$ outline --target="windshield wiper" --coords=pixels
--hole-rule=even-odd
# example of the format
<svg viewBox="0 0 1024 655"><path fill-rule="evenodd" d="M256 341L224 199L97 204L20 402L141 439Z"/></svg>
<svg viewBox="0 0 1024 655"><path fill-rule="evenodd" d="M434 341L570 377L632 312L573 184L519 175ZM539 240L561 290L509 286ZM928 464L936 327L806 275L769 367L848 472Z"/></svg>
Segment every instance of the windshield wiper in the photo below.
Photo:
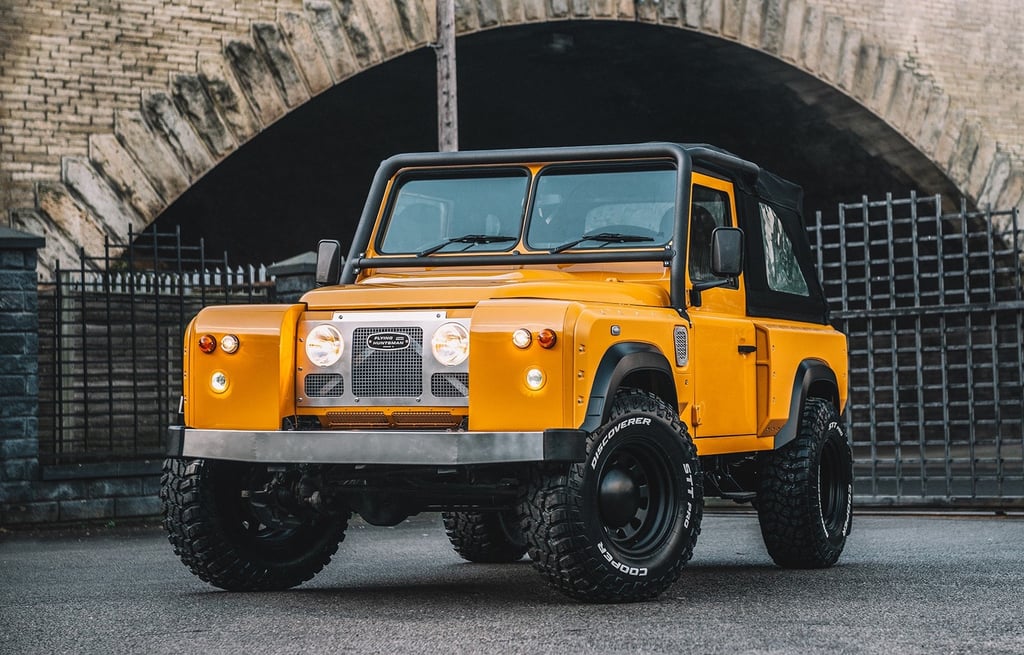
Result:
<svg viewBox="0 0 1024 655"><path fill-rule="evenodd" d="M628 243L654 241L654 238L647 236L634 235L618 233L600 232L602 233L585 234L575 240L560 245L549 250L549 253L558 253L573 247L587 241L599 241L605 244L616 243Z"/></svg>
<svg viewBox="0 0 1024 655"><path fill-rule="evenodd" d="M450 238L433 245L417 253L416 256L421 257L427 256L436 252L453 243L464 243L473 245L480 244L486 244L512 241L516 241L517 237L512 236L496 235L469 234L456 237Z"/></svg>

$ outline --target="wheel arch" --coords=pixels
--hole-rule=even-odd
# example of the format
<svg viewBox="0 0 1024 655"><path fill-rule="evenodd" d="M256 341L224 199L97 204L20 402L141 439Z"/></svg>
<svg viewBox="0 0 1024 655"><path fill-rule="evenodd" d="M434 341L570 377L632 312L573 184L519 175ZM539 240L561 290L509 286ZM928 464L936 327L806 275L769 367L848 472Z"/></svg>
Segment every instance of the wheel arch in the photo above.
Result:
<svg viewBox="0 0 1024 655"><path fill-rule="evenodd" d="M640 342L620 342L610 347L603 356L597 368L587 407L587 411L581 429L591 433L608 419L612 400L619 389L629 387L651 392L674 408L678 408L678 398L673 380L672 367L663 353L652 344Z"/></svg>
<svg viewBox="0 0 1024 655"><path fill-rule="evenodd" d="M775 436L774 446L776 450L788 444L796 438L806 398L821 398L831 402L841 414L839 387L835 373L825 361L817 359L804 359L798 366L794 379L788 420Z"/></svg>

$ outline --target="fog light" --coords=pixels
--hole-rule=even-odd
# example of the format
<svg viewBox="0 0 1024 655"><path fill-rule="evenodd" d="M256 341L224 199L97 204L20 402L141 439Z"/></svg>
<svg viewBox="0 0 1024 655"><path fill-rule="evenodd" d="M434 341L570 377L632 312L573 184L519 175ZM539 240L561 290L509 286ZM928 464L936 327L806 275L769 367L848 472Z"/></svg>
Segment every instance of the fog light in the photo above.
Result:
<svg viewBox="0 0 1024 655"><path fill-rule="evenodd" d="M526 386L530 389L535 391L540 389L544 386L546 379L543 371L538 368L530 368L526 374Z"/></svg>
<svg viewBox="0 0 1024 655"><path fill-rule="evenodd" d="M513 333L512 338L513 344L518 348L523 349L528 348L532 341L532 335L530 331L524 328L520 328Z"/></svg>
<svg viewBox="0 0 1024 655"><path fill-rule="evenodd" d="M239 346L239 341L238 337L232 334L228 334L221 338L220 344L223 351L228 354L231 354L237 351Z"/></svg>
<svg viewBox="0 0 1024 655"><path fill-rule="evenodd" d="M221 371L215 371L211 377L210 384L213 391L218 394L224 393L228 387L228 379L225 373Z"/></svg>

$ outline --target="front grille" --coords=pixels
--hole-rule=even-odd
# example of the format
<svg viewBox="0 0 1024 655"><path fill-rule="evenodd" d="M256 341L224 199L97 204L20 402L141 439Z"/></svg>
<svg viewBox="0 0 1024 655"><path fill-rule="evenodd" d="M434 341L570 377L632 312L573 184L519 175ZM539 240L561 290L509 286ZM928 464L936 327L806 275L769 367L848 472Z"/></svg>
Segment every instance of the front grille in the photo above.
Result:
<svg viewBox="0 0 1024 655"><path fill-rule="evenodd" d="M436 373L431 376L431 392L433 396L440 398L453 398L468 397L468 373L462 372L456 373Z"/></svg>
<svg viewBox="0 0 1024 655"><path fill-rule="evenodd" d="M342 375L333 373L328 374L307 374L304 380L304 389L306 397L340 397L344 395L344 380Z"/></svg>
<svg viewBox="0 0 1024 655"><path fill-rule="evenodd" d="M354 329L352 343L352 393L357 397L416 397L423 393L423 329L418 327L361 327ZM407 347L397 348L392 347L370 348L370 336L392 334L404 334L409 340ZM381 339L379 344L393 344L395 339Z"/></svg>

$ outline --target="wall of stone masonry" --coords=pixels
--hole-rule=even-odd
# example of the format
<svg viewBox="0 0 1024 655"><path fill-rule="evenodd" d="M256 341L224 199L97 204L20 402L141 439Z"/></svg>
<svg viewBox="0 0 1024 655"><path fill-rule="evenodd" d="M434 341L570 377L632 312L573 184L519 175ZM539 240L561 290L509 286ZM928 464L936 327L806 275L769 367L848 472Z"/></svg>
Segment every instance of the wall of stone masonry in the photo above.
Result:
<svg viewBox="0 0 1024 655"><path fill-rule="evenodd" d="M135 0L109 4L78 0L6 0L0 4L0 222L48 238L38 261L44 274L58 261L72 262L78 246L98 255L105 237L120 239L129 227L144 228L189 185L259 131L321 91L377 63L425 46L433 38L434 0ZM1024 4L1014 0L966 4L953 0L868 0L856 3L828 0L458 0L457 28L461 34L529 22L575 20L619 20L657 23L716 35L772 54L858 100L866 109L865 116L878 116L945 171L969 199L1004 207L1020 204L1024 193L1024 165L1018 120L1024 101ZM878 134L867 120L853 121L848 127L869 139Z"/></svg>

